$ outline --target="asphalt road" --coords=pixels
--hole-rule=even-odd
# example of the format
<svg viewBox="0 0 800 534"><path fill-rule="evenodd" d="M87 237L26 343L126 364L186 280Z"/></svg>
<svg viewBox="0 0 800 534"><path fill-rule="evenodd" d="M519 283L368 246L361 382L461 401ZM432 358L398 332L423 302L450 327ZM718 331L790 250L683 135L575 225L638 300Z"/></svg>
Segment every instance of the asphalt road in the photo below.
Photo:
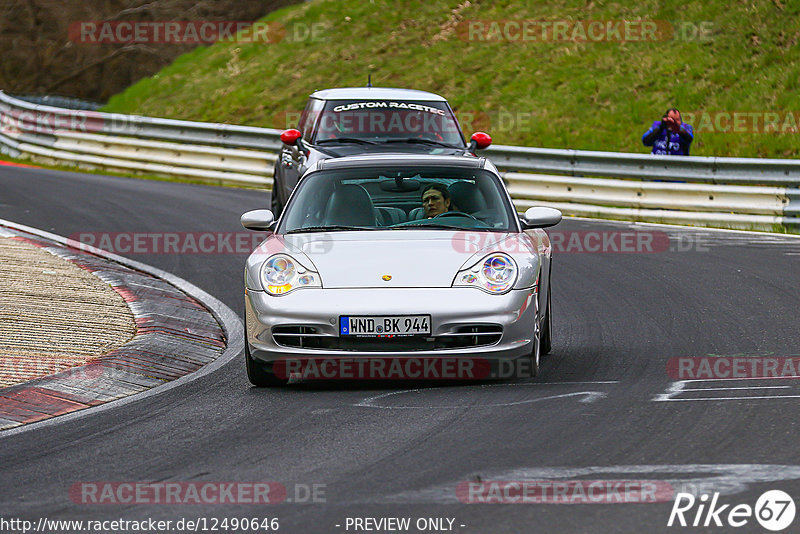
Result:
<svg viewBox="0 0 800 534"><path fill-rule="evenodd" d="M573 220L554 228L569 238L575 232L645 231L670 238L672 250L650 253L556 253L553 268L554 342L538 379L462 384L344 383L261 390L248 386L242 356L213 373L158 395L86 417L0 438L0 519L148 519L278 517L281 532L356 532L346 518L410 517L454 519L451 531L464 533L741 531L765 532L752 517L745 527L667 528L673 502L590 504L493 504L460 502L455 493L460 482L502 480L662 481L675 491L720 492L719 503L754 505L763 491L777 489L800 498L800 436L797 380L719 380L677 385L666 369L671 358L744 355L782 357L799 354L800 239ZM239 214L268 205L268 193L32 169L0 167L0 217L67 236L80 232L240 232ZM155 482L279 482L286 486L293 501L306 486L319 485L316 502L270 505L76 504L70 497L69 488L84 482ZM132 258L181 276L243 314L242 274L244 254L128 254ZM693 522L697 506L685 515ZM798 531L799 517L787 531Z"/></svg>

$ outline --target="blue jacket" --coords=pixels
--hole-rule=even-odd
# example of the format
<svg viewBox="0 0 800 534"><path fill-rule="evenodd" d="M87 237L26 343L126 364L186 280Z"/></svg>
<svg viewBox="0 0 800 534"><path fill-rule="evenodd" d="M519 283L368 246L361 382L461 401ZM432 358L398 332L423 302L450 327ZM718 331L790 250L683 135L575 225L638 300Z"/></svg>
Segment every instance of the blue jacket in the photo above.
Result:
<svg viewBox="0 0 800 534"><path fill-rule="evenodd" d="M655 121L652 126L642 137L642 141L645 146L652 146L652 154L671 155L689 155L690 146L693 139L693 129L691 125L687 123L682 123L679 133L674 133L666 127L662 127L661 121Z"/></svg>

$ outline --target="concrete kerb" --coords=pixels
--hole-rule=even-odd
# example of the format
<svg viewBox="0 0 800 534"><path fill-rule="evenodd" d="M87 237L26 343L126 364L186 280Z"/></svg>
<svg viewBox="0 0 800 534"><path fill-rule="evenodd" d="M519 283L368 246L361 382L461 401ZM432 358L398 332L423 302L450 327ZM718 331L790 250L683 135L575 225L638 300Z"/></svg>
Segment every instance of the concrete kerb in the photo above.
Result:
<svg viewBox="0 0 800 534"><path fill-rule="evenodd" d="M185 280L157 268L104 251L39 229L0 219L1 226L54 242L66 247L79 250L161 280L202 304L210 313L220 326L226 341L226 346L216 359L183 376L131 395L47 419L30 423L0 431L0 439L46 426L63 423L78 418L112 409L134 402L138 402L153 396L161 394L173 388L197 379L214 371L225 365L240 354L243 349L244 329L240 318L229 308L209 294Z"/></svg>

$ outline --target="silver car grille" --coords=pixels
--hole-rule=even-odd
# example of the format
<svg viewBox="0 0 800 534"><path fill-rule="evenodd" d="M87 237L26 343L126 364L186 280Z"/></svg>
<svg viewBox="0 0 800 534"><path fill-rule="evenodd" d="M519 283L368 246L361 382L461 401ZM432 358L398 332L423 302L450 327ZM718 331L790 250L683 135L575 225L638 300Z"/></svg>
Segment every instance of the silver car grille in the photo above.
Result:
<svg viewBox="0 0 800 534"><path fill-rule="evenodd" d="M358 351L390 352L401 351L424 351L479 347L498 344L502 336L502 326L498 324L468 324L458 326L450 332L436 336L421 336L382 338L358 337L341 337L321 332L317 327L300 325L274 327L272 331L273 339L277 345L286 347L325 350Z"/></svg>

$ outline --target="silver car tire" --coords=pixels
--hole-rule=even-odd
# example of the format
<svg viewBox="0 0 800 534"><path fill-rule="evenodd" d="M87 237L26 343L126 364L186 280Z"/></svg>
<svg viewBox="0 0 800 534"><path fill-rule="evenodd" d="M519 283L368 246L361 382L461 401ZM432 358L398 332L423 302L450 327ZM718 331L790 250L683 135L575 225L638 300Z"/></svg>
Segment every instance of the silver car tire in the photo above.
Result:
<svg viewBox="0 0 800 534"><path fill-rule="evenodd" d="M548 295L545 315L541 331L542 332L541 339L541 347L540 351L541 355L546 355L551 352L552 344L552 330L551 307L551 293L552 289L548 287Z"/></svg>
<svg viewBox="0 0 800 534"><path fill-rule="evenodd" d="M247 376L251 384L257 387L279 387L287 384L288 380L277 377L274 373L265 369L264 365L256 361L251 355L248 342L245 340L245 356Z"/></svg>
<svg viewBox="0 0 800 534"><path fill-rule="evenodd" d="M530 361L530 366L528 376L532 378L537 377L540 372L541 344L541 331L539 325L538 317L537 317L532 344L532 350L529 357Z"/></svg>

